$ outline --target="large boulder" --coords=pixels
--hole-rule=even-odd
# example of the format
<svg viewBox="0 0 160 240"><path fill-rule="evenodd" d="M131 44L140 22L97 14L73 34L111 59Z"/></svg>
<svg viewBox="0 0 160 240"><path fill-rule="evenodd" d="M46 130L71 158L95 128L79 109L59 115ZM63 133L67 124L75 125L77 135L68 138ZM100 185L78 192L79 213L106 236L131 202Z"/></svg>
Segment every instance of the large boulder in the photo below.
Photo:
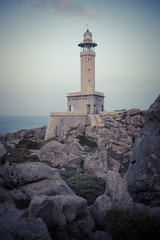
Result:
<svg viewBox="0 0 160 240"><path fill-rule="evenodd" d="M41 218L33 218L28 220L26 219L22 219L16 223L14 228L11 228L9 232L11 233L13 237L16 236L16 239L18 239L31 240L29 239L35 240L39 239L40 240L52 240L51 236L50 235L46 225ZM5 238L4 240L6 240Z"/></svg>
<svg viewBox="0 0 160 240"><path fill-rule="evenodd" d="M107 161L108 155L106 150L105 147L101 147L103 148L98 148L96 152L92 155L87 158L86 159L84 162L84 171L88 173L96 174L97 175L106 174L108 171L108 166Z"/></svg>
<svg viewBox="0 0 160 240"><path fill-rule="evenodd" d="M78 139L74 139L74 141L70 142L69 141L64 144L61 143L57 141L53 141L46 144L42 147L40 151L38 151L37 155L40 160L45 162L45 161L49 162L52 167L63 168L76 168L79 163L80 163L81 159L81 153L78 141Z"/></svg>
<svg viewBox="0 0 160 240"><path fill-rule="evenodd" d="M54 196L54 200L63 208L63 213L66 219L67 225L66 223L66 228L68 233L69 239L72 239L72 237L78 239L83 239L83 238L94 230L95 226L93 218L91 217L87 206L87 201L81 197L77 196L69 195L63 196L57 195L59 196Z"/></svg>
<svg viewBox="0 0 160 240"><path fill-rule="evenodd" d="M88 173L96 174L98 177L102 177L105 174L110 170L117 171L117 173L120 167L120 163L117 161L113 159L109 156L107 151L105 147L101 146L103 147L99 147L96 152L91 155L92 156L87 157L85 161L84 162L84 171Z"/></svg>
<svg viewBox="0 0 160 240"><path fill-rule="evenodd" d="M29 218L42 218L45 223L46 223L48 227L51 225L53 226L51 227L64 227L66 224L66 220L64 215L62 211L62 207L58 204L55 201L53 196L46 196L42 195L40 196L36 196L32 198L29 208Z"/></svg>
<svg viewBox="0 0 160 240"><path fill-rule="evenodd" d="M52 238L51 238L46 225L43 221L43 220L39 218L35 219L36 218L28 219L28 220L23 218L21 219L17 219L16 215L18 215L16 213L12 211L13 212L8 212L5 216L0 218L0 239L3 240L16 240L14 239L20 240L24 239L25 240L37 240L35 239L44 240L52 240Z"/></svg>
<svg viewBox="0 0 160 240"><path fill-rule="evenodd" d="M59 238L57 239L62 239L67 240L72 239L82 239L94 230L94 222L89 213L86 200L78 196L68 195L62 196L61 194L56 196L35 196L32 200L29 209L28 217L32 219L34 217L42 218L46 224L52 237L56 234Z"/></svg>
<svg viewBox="0 0 160 240"><path fill-rule="evenodd" d="M160 166L159 168L160 162L160 95L154 103L150 106L146 123L143 129L141 130L139 135L133 148L132 154L130 160L130 164L127 172L125 176L128 182L128 188L131 195L134 201L143 203L149 206L159 206L160 204Z"/></svg>
<svg viewBox="0 0 160 240"><path fill-rule="evenodd" d="M56 202L61 206L63 210L63 214L65 215L67 222L71 222L76 219L77 216L83 216L88 215L87 205L87 201L81 197L80 197L76 195L64 195L66 196L60 195L58 195L53 197Z"/></svg>
<svg viewBox="0 0 160 240"><path fill-rule="evenodd" d="M128 192L127 185L127 181L121 177L120 173L113 171L109 171L106 176L106 187L105 194L109 196L111 201L113 205L117 205L121 207L126 208L132 205L133 201L129 193Z"/></svg>
<svg viewBox="0 0 160 240"><path fill-rule="evenodd" d="M111 209L112 206L117 206L123 208L131 208L133 204L133 201L131 197L128 192L127 185L127 181L121 177L120 173L119 173L115 171L108 171L108 173L106 175L106 186L105 193L97 198L94 203L90 208L91 214L94 217L96 224L102 228L104 227L105 221L105 217L106 211Z"/></svg>
<svg viewBox="0 0 160 240"><path fill-rule="evenodd" d="M38 195L50 195L48 196L60 194L64 195L68 194L73 195L76 195L75 194L67 185L61 178L59 174L56 169L54 169L43 163L33 162L28 162L24 163L18 164L11 163L7 163L3 166L0 169L0 178L1 184L5 189L9 189L9 194L17 206L21 203L23 202L25 206L25 202L30 200L33 196Z"/></svg>
<svg viewBox="0 0 160 240"><path fill-rule="evenodd" d="M110 197L105 194L101 195L100 195L90 207L90 210L91 214L95 220L96 224L102 228L105 226L105 215L107 210L111 209L112 205L112 203Z"/></svg>

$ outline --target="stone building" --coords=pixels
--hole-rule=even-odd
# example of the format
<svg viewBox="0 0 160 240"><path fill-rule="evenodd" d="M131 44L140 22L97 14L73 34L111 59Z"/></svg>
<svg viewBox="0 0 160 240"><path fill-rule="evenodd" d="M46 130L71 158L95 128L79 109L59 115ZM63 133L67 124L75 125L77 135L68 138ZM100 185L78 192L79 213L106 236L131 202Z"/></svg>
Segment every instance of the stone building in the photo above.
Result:
<svg viewBox="0 0 160 240"><path fill-rule="evenodd" d="M79 43L78 46L81 47L80 57L81 59L81 92L67 93L67 112L51 112L50 115L45 137L45 140L49 139L55 136L57 136L68 131L72 127L76 127L80 124L89 124L93 126L103 126L101 115L103 113L104 116L104 94L99 92L95 92L95 47L98 45L92 41L92 33L87 29L83 36L83 42Z"/></svg>

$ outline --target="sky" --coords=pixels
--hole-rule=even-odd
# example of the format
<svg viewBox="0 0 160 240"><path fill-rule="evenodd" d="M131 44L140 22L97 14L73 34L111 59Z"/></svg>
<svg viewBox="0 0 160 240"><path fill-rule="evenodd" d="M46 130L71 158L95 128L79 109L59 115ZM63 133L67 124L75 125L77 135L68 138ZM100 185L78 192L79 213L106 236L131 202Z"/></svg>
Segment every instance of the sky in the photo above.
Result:
<svg viewBox="0 0 160 240"><path fill-rule="evenodd" d="M96 54L95 65L96 91L103 92L105 96L104 111L111 111L125 109L139 108L143 110L147 109L153 103L160 93L160 0L1 0L0 3L0 108L0 115L49 115L49 112L63 112L67 111L67 101L66 96L68 92L80 92L80 49L78 45L83 39L83 35L87 28L92 32L93 39L98 45L95 50Z"/></svg>

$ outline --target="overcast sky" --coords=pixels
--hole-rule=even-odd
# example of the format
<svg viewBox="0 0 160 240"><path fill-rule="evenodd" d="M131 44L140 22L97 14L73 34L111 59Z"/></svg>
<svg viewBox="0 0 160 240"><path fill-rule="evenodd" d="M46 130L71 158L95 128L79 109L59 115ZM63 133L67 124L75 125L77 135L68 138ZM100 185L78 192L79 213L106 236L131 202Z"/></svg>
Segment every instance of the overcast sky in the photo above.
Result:
<svg viewBox="0 0 160 240"><path fill-rule="evenodd" d="M160 93L160 0L1 0L0 3L0 108L0 115L43 115L47 115L52 111L67 111L67 104L66 96L68 92L76 92L80 91L80 49L78 45L83 39L83 35L86 30L88 24L93 36L93 40L99 45L96 48L96 63L95 67L96 77L96 91L104 92L105 98L105 111L113 111L119 109L129 109L134 108L147 109Z"/></svg>

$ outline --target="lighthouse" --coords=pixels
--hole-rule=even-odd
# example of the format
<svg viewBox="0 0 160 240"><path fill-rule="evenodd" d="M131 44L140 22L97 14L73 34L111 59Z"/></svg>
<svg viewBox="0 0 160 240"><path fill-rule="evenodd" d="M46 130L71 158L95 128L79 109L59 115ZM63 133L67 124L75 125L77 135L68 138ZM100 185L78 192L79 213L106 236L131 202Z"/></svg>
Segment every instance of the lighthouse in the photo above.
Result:
<svg viewBox="0 0 160 240"><path fill-rule="evenodd" d="M84 39L82 43L78 44L79 47L81 47L81 51L80 55L81 59L81 92L95 92L95 53L95 48L97 45L97 44L92 42L92 36L91 32L87 29L87 30L84 34Z"/></svg>
<svg viewBox="0 0 160 240"><path fill-rule="evenodd" d="M81 92L72 93L68 93L67 96L67 111L70 112L84 112L88 114L97 114L102 111L104 111L104 94L99 92L95 92L95 58L96 54L95 52L95 48L97 45L92 39L92 33L91 33L88 28L83 35L83 41L77 45L81 48L80 54L81 64Z"/></svg>
<svg viewBox="0 0 160 240"><path fill-rule="evenodd" d="M53 137L58 136L65 133L70 129L74 127L77 128L80 124L85 125L98 126L103 127L104 125L103 121L103 117L105 117L104 106L104 94L100 92L95 91L95 48L97 45L92 39L92 33L87 29L83 35L83 41L77 45L81 48L80 54L80 58L81 66L80 70L81 74L81 91L77 92L67 93L67 112L50 112L50 114L46 132L45 137L45 141Z"/></svg>

